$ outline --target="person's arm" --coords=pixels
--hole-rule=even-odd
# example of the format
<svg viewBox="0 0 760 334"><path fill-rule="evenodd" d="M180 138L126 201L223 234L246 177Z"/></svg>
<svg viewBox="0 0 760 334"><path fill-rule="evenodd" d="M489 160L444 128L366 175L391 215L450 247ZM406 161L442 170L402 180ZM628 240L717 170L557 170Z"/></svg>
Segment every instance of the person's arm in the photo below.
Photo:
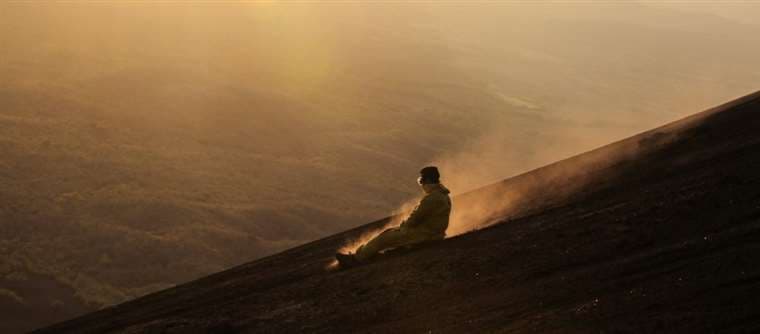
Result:
<svg viewBox="0 0 760 334"><path fill-rule="evenodd" d="M426 196L421 199L419 203L410 214L402 223L401 226L409 227L413 227L418 225L423 222L425 218L432 210L434 206L434 200L433 196Z"/></svg>

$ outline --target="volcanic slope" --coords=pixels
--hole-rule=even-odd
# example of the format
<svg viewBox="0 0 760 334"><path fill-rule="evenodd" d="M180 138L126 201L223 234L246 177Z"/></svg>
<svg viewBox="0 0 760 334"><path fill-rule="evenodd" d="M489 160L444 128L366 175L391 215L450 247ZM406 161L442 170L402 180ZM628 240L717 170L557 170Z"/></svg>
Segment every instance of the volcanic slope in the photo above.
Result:
<svg viewBox="0 0 760 334"><path fill-rule="evenodd" d="M494 207L493 215L478 215L489 226L425 246L384 254L377 262L348 270L328 269L334 252L351 239L387 223L385 219L185 284L43 329L38 333L167 333L406 332L460 333L473 332L596 332L631 333L654 332L760 332L760 158L760 91L676 122L453 198L456 212Z"/></svg>

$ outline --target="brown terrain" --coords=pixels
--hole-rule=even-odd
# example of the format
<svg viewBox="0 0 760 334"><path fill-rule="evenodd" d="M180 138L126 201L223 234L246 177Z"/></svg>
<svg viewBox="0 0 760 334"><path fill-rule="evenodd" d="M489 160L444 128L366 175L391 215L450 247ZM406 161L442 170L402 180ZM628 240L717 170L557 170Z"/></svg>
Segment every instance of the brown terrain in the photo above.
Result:
<svg viewBox="0 0 760 334"><path fill-rule="evenodd" d="M656 332L755 332L760 330L760 194L760 91L726 104L612 144L455 197L454 206L460 216L483 203L502 209L476 223L484 227L433 244L385 253L377 262L347 270L334 269L331 259L335 251L361 235L387 223L391 217L209 276L36 331L40 333L157 333L414 332L480 333L484 332L631 333Z"/></svg>

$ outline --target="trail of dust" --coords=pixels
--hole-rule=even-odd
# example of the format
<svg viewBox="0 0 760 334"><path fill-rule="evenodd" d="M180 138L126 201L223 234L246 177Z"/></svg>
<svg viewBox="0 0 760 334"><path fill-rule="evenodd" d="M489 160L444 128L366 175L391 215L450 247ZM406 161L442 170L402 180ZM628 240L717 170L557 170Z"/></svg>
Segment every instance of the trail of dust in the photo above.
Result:
<svg viewBox="0 0 760 334"><path fill-rule="evenodd" d="M490 135L482 137L474 147L482 147L482 150L460 152L432 160L430 164L439 166L446 178L441 181L450 185L450 189L471 189L484 184L491 184L474 192L465 193L455 197L447 237L451 237L485 227L512 217L518 217L539 209L546 208L579 191L591 183L603 182L623 172L624 168L616 168L623 162L634 159L643 154L660 148L678 139L686 123L668 126L648 132L640 137L628 139L532 170L524 174L505 180L505 170L512 164L543 164L542 158L526 161L509 150L509 140L501 135ZM589 149L580 145L575 147L571 143L546 150L545 155L555 161L571 156L579 151Z"/></svg>
<svg viewBox="0 0 760 334"><path fill-rule="evenodd" d="M354 253L359 247L375 237L388 228L399 226L417 203L419 199L414 199L408 201L400 206L394 213L390 221L379 228L366 232L355 239L351 240L339 249L338 251L342 253Z"/></svg>

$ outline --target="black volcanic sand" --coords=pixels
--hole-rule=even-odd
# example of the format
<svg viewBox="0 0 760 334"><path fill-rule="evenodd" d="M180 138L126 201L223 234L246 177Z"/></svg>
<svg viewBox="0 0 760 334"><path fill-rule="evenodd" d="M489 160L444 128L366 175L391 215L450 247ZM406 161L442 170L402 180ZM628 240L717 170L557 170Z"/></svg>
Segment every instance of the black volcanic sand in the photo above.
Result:
<svg viewBox="0 0 760 334"><path fill-rule="evenodd" d="M393 252L374 263L348 270L326 270L336 249L363 231L384 224L383 220L173 288L44 329L38 333L82 333L117 332L176 333L397 332L468 333L496 332L619 333L673 332L760 332L760 97L759 92L733 102L588 153L455 198L455 211L476 200L478 191L499 200L499 192L531 182L544 182L496 225L415 249ZM549 179L552 170L573 168L584 159L635 147L631 154L580 166L576 174ZM559 192L582 179L584 183L569 193Z"/></svg>

